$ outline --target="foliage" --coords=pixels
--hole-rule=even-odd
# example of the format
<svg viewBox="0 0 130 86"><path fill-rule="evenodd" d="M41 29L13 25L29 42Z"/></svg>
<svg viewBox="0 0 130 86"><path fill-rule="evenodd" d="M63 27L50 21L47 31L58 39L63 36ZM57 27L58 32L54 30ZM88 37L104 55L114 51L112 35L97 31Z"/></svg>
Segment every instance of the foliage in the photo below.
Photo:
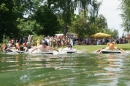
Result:
<svg viewBox="0 0 130 86"><path fill-rule="evenodd" d="M104 29L108 27L106 19L101 13L97 18L96 21L98 28L102 29L103 32L104 30Z"/></svg>
<svg viewBox="0 0 130 86"><path fill-rule="evenodd" d="M47 0L47 5L48 3L50 8L52 4L53 6L54 4L54 8L58 11L55 12L58 12L60 14L60 18L61 18L63 22L62 26L64 35L66 35L67 32L69 28L68 27L71 23L73 15L74 15L76 8L82 9L84 10L84 17L86 16L86 12L85 11L89 11L91 16L91 20L93 21L96 16L94 15L98 15L98 11L100 4L96 1L98 0ZM79 10L79 14L80 12L81 11L83 10ZM91 9L88 9L89 8Z"/></svg>
<svg viewBox="0 0 130 86"><path fill-rule="evenodd" d="M72 26L71 24L69 28L71 29L68 31L72 32L77 33L79 37L84 38L85 37L89 37L89 36L98 32L105 32L106 33L107 32L106 28L108 27L107 24L105 17L103 15L99 15L99 16L95 18L95 22L91 22L90 17L86 15L86 17L84 17L84 13L83 10L80 14L75 16L73 21L72 22Z"/></svg>
<svg viewBox="0 0 130 86"><path fill-rule="evenodd" d="M118 31L119 30L113 29L115 28L111 29L107 27L107 28L104 29L104 33L110 34L112 37L117 38L119 34Z"/></svg>
<svg viewBox="0 0 130 86"><path fill-rule="evenodd" d="M19 36L26 36L30 34L35 34L42 35L40 34L39 34L42 29L42 28L37 22L36 24L36 20L30 20L23 18L25 19L22 19L18 18L17 20L18 26L17 24L17 28L19 28L21 32L20 32Z"/></svg>
<svg viewBox="0 0 130 86"><path fill-rule="evenodd" d="M9 40L9 37L5 35L3 35L2 43L5 44L7 44Z"/></svg>
<svg viewBox="0 0 130 86"><path fill-rule="evenodd" d="M47 36L48 35L54 35L56 32L57 31L61 28L59 28L59 23L57 18L56 15L55 16L51 9L47 9L49 8L45 5L40 7L39 7L35 13L34 14L33 16L32 14L32 19L35 19L37 23L39 23L42 28L43 29L40 29L38 34L43 34Z"/></svg>
<svg viewBox="0 0 130 86"><path fill-rule="evenodd" d="M41 40L44 38L44 35L36 35L36 33L33 37L33 43L36 44L38 39Z"/></svg>
<svg viewBox="0 0 130 86"><path fill-rule="evenodd" d="M14 12L14 5L12 0L6 1L8 0L1 0L0 3L0 42L2 42L3 35L10 36L8 37L13 37L18 35L19 31L16 26L17 13Z"/></svg>
<svg viewBox="0 0 130 86"><path fill-rule="evenodd" d="M89 9L90 13L90 17L89 21L92 23L95 23L97 16L98 18L98 13L101 3L102 2L97 2L97 0L91 0L91 8Z"/></svg>
<svg viewBox="0 0 130 86"><path fill-rule="evenodd" d="M0 3L0 42L2 42L3 35L7 36L10 38L16 38L21 36L25 36L31 34L41 35L45 35L45 36L49 35L53 35L60 32L64 33L65 36L67 32L74 33L78 34L79 37L87 37L97 32L105 32L107 27L107 23L105 17L102 15L98 15L99 7L100 9L101 2L98 2L98 0L1 0ZM77 8L79 15L75 15L75 11ZM126 15L126 17L123 18L126 19L130 19L130 18L126 18L130 15ZM128 14L130 14L126 11L123 11ZM25 16L29 16L27 17L25 19ZM129 29L126 30L129 32ZM123 16L125 16L125 15L124 13ZM127 7L123 8L124 9Z"/></svg>
<svg viewBox="0 0 130 86"><path fill-rule="evenodd" d="M2 42L1 44L0 42L0 47L3 46L3 45L8 43L9 39L9 37L5 35L3 35ZM1 53L1 48L0 51Z"/></svg>
<svg viewBox="0 0 130 86"><path fill-rule="evenodd" d="M82 13L79 15L75 16L75 18L72 22L71 26L68 27L70 28L69 32L77 33L78 35L78 37L84 38L86 36L87 32L87 26L86 17L85 19L83 13Z"/></svg>
<svg viewBox="0 0 130 86"><path fill-rule="evenodd" d="M123 27L125 32L129 33L130 31L130 9L129 11L130 5L130 1L128 0L121 0L121 7L123 14L122 12L121 16L123 20L122 27Z"/></svg>

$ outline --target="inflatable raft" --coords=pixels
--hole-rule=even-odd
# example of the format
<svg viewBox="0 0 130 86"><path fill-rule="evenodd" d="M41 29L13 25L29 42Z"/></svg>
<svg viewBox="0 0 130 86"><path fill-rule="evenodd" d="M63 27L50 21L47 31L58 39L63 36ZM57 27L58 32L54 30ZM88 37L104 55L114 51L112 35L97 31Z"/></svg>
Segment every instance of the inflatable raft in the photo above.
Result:
<svg viewBox="0 0 130 86"><path fill-rule="evenodd" d="M58 49L58 51L54 51L56 50L47 52L42 52L38 49L39 50L35 50L32 52L31 53L32 49L29 49L28 52L30 54L51 54L55 55L60 54L66 54L73 53L77 53L77 51L73 49L74 50L68 50L62 49Z"/></svg>
<svg viewBox="0 0 130 86"><path fill-rule="evenodd" d="M26 54L30 54L30 55L32 54L35 55L33 54L38 55L49 54L56 55L61 54L65 54L78 53L82 53L80 52L75 49L69 50L65 48L66 49L58 49L58 51L53 50L55 51L43 52L42 53L39 49L35 50L32 52L32 49L28 49L28 51L27 52L18 50L11 50L10 52L6 52L6 54L20 54L21 53Z"/></svg>
<svg viewBox="0 0 130 86"><path fill-rule="evenodd" d="M62 54L69 53L78 53L76 49L71 49L65 48L61 49L60 47L59 51L59 55L60 54L64 53Z"/></svg>
<svg viewBox="0 0 130 86"><path fill-rule="evenodd" d="M104 54L115 53L123 53L119 50L111 50L103 49L99 52Z"/></svg>

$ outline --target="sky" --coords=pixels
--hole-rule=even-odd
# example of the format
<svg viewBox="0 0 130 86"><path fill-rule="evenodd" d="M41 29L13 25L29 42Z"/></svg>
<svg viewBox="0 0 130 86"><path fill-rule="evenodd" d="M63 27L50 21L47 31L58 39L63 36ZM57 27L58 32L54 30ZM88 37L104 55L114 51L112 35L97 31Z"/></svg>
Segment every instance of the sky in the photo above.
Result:
<svg viewBox="0 0 130 86"><path fill-rule="evenodd" d="M121 10L119 9L118 9L121 2L122 1L116 0L96 0L98 1L102 1L102 3L99 10L99 14L103 14L107 21L108 26L111 30L111 28L114 29L118 30L119 36L120 38L122 36L123 32L123 28L121 27L122 19L120 15L121 14Z"/></svg>

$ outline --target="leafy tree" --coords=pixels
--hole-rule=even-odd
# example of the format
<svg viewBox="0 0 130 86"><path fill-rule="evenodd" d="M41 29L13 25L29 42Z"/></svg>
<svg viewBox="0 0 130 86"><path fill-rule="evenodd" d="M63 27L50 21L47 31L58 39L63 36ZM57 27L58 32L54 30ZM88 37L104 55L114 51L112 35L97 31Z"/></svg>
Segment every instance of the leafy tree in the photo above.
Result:
<svg viewBox="0 0 130 86"><path fill-rule="evenodd" d="M90 12L90 16L89 19L90 17L89 21L92 23L95 23L96 18L98 17L98 13L101 3L102 2L97 2L97 0L91 0L91 6L89 10Z"/></svg>
<svg viewBox="0 0 130 86"><path fill-rule="evenodd" d="M72 30L73 31L79 34L80 37L88 36L98 31L104 31L105 23L105 19L101 15L98 19L98 11L101 3L96 0L8 0L1 0L0 3L0 32L1 32L0 36L1 40L4 34L5 35L11 37L12 35L15 37L31 34L35 34L40 35L44 34L45 35L53 35L58 32L63 31L63 32L65 36L67 32ZM79 9L79 13L82 13L82 17L80 16L75 18L75 10L78 9ZM23 16L28 14L28 18L24 18ZM83 10L84 12L81 11ZM59 24L60 21L60 26ZM72 23L73 25L70 24ZM89 13L89 17L88 15ZM57 18L58 16L58 20Z"/></svg>
<svg viewBox="0 0 130 86"><path fill-rule="evenodd" d="M63 22L62 26L63 28L63 32L65 36L66 34L68 30L67 30L69 25L71 24L72 18L74 14L74 10L75 12L76 8L83 9L86 11L87 9L91 7L92 8L94 9L90 9L89 9L89 13L91 11L90 15L92 15L92 17L96 17L94 16L97 15L99 6L99 2L98 4L97 0L47 0L48 7L51 8L56 8L54 9L56 13L57 12L61 14L62 15L60 15ZM86 12L84 12L85 14L86 17ZM93 20L92 18L91 20ZM80 13L80 10L79 11Z"/></svg>
<svg viewBox="0 0 130 86"><path fill-rule="evenodd" d="M105 31L106 33L111 35L111 36L115 38L118 37L119 33L118 34L118 30L117 30L113 28L114 29L106 28Z"/></svg>
<svg viewBox="0 0 130 86"><path fill-rule="evenodd" d="M97 18L97 23L99 28L104 29L108 27L106 19L103 15L99 15Z"/></svg>
<svg viewBox="0 0 130 86"><path fill-rule="evenodd" d="M99 16L95 18L95 23L91 22L90 17L88 16L84 17L84 13L83 10L80 14L75 16L72 22L72 25L69 26L69 32L73 32L78 34L80 38L81 37L89 37L89 36L98 32L105 32L106 34L106 28L108 27L107 24L106 19L103 15L99 15Z"/></svg>
<svg viewBox="0 0 130 86"><path fill-rule="evenodd" d="M19 28L21 34L18 35L21 36L28 36L30 34L35 34L40 35L42 34L39 34L42 29L42 28L37 22L36 24L36 20L22 19L18 18L17 21L18 25L17 23L17 28Z"/></svg>
<svg viewBox="0 0 130 86"><path fill-rule="evenodd" d="M13 0L8 0L10 1L5 0L1 0L0 3L0 42L3 40L1 40L3 37L3 35L11 37L17 36L19 32L19 31L16 26L17 13L15 12L14 11L14 5Z"/></svg>
<svg viewBox="0 0 130 86"><path fill-rule="evenodd" d="M118 30L114 29L113 28L111 35L115 38L119 36Z"/></svg>
<svg viewBox="0 0 130 86"><path fill-rule="evenodd" d="M48 8L45 4L44 6L40 6L34 14L33 16L32 14L32 19L35 19L37 23L39 23L42 28L42 30L41 28L38 34L43 34L47 36L48 35L54 35L59 29L59 24L58 20L56 16L52 11L53 10L49 9Z"/></svg>
<svg viewBox="0 0 130 86"><path fill-rule="evenodd" d="M88 34L87 30L87 26L86 19L83 17L78 17L73 23L73 29L74 27L73 32L74 32L78 34L78 37L83 38Z"/></svg>
<svg viewBox="0 0 130 86"><path fill-rule="evenodd" d="M121 16L123 20L122 27L123 27L125 32L129 33L130 31L130 9L129 11L130 5L130 0L121 0L121 7L123 14L122 12Z"/></svg>
<svg viewBox="0 0 130 86"><path fill-rule="evenodd" d="M102 15L100 15L95 18L95 23L91 23L90 21L90 25L89 23L91 29L92 29L94 30L90 30L92 31L91 35L92 34L99 32L105 32L106 33L105 29L109 27L107 25L106 18Z"/></svg>

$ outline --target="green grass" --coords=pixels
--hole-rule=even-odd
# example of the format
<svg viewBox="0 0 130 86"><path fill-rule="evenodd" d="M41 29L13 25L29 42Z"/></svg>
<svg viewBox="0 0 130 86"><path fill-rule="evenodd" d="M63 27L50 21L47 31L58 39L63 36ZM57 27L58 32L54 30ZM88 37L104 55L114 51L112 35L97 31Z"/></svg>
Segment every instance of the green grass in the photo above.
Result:
<svg viewBox="0 0 130 86"><path fill-rule="evenodd" d="M108 45L75 45L74 48L77 48L75 49L87 52L91 52L97 50L101 48L104 48ZM130 50L130 44L118 44L114 45L117 46L119 48L126 50Z"/></svg>
<svg viewBox="0 0 130 86"><path fill-rule="evenodd" d="M92 52L101 48L104 48L108 45L75 45L74 47L75 49L87 52ZM119 48L126 50L130 50L130 44L118 44L114 45L117 46ZM1 53L1 48L0 51Z"/></svg>

